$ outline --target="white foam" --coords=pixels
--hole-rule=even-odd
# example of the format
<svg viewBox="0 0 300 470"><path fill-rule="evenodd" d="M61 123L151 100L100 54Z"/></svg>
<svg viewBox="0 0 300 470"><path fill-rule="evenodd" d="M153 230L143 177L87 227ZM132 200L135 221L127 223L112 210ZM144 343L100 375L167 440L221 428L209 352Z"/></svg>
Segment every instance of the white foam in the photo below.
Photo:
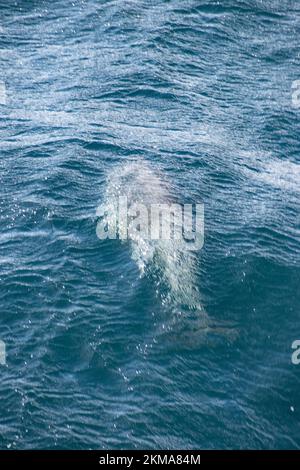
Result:
<svg viewBox="0 0 300 470"><path fill-rule="evenodd" d="M259 177L268 183L281 189L289 191L300 192L300 165L296 163L288 161L277 160L273 160L265 165L264 169L258 177Z"/></svg>
<svg viewBox="0 0 300 470"><path fill-rule="evenodd" d="M0 104L6 105L7 100L6 89L5 83L1 82L0 83Z"/></svg>
<svg viewBox="0 0 300 470"><path fill-rule="evenodd" d="M255 166L256 171L247 168L244 172L249 176L277 188L285 191L300 192L300 164L291 161L275 159L267 155L266 159L252 157L252 162Z"/></svg>

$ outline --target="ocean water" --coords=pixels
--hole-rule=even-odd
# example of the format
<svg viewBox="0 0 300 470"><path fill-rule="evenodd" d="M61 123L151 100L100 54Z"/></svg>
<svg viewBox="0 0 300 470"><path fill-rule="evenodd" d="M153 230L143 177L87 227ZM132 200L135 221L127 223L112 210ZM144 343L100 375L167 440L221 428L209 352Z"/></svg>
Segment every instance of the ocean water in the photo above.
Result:
<svg viewBox="0 0 300 470"><path fill-rule="evenodd" d="M299 320L300 308L300 203L300 109L293 99L292 83L300 78L300 4L295 0L148 0L69 0L59 1L1 0L0 9L0 338L5 344L6 364L0 366L0 448L102 449L196 449L272 449L300 448L300 365L292 364L292 342L300 338ZM157 245L143 241L98 240L96 207L108 203L120 191L135 201L175 200L181 203L203 202L205 210L205 241L200 251L183 251L171 242Z"/></svg>

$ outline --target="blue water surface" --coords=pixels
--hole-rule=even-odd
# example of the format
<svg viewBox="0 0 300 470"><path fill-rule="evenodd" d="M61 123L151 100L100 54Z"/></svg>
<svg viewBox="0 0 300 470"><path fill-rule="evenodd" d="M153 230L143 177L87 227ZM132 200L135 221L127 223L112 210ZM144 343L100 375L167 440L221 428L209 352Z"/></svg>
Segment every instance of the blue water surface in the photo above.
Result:
<svg viewBox="0 0 300 470"><path fill-rule="evenodd" d="M300 308L300 203L300 110L293 102L292 82L300 79L300 4L295 0L100 0L1 0L0 5L0 80L3 92L0 107L0 338L6 345L6 365L0 366L0 448L122 449L147 448L267 449L300 448L300 366L292 364L292 342L300 338L299 320ZM166 180L171 198L180 202L203 202L205 207L205 242L202 250L188 254L178 268L166 246L153 260L130 244L114 240L98 240L96 208L109 198L110 180L119 181L129 173L129 190L136 195L158 194L150 178L163 188ZM215 327L201 329L197 321L205 313Z"/></svg>

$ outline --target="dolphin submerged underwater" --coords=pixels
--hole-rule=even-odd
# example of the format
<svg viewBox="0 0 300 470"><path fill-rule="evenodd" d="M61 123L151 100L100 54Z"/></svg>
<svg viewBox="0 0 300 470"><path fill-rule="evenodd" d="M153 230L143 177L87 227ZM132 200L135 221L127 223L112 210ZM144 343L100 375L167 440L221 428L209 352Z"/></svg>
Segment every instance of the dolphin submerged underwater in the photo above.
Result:
<svg viewBox="0 0 300 470"><path fill-rule="evenodd" d="M167 239L157 239L145 238L142 233L135 231L133 236L128 240L132 260L136 263L141 277L147 276L155 283L157 296L168 313L168 317L162 324L157 338L167 337L171 341L189 348L194 348L204 344L215 344L219 339L231 342L237 336L237 330L230 325L217 322L210 318L202 305L200 292L196 280L197 256L196 252L186 248L184 243L173 238ZM161 171L155 170L143 159L139 159L120 164L114 167L107 176L104 198L100 213L105 213L105 223L108 225L116 222L115 212L118 198L126 198L129 210L137 204L142 204L148 208L154 204L173 204L176 200L176 190Z"/></svg>

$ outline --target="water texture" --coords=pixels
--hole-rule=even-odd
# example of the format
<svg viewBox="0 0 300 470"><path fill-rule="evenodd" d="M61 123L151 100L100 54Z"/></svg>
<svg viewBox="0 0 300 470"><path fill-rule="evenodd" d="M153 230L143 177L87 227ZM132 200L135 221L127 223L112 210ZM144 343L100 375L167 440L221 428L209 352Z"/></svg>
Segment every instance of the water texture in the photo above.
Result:
<svg viewBox="0 0 300 470"><path fill-rule="evenodd" d="M300 109L293 104L292 83L300 78L300 4L295 0L169 0L63 0L0 0L0 337L6 348L6 365L0 365L0 448L125 449L145 448L270 449L300 448L300 366L292 364L292 342L300 337L299 321L300 307L300 166L299 153ZM131 201L203 203L205 208L205 244L199 252L185 252L172 242L98 240L96 209L124 191Z"/></svg>

